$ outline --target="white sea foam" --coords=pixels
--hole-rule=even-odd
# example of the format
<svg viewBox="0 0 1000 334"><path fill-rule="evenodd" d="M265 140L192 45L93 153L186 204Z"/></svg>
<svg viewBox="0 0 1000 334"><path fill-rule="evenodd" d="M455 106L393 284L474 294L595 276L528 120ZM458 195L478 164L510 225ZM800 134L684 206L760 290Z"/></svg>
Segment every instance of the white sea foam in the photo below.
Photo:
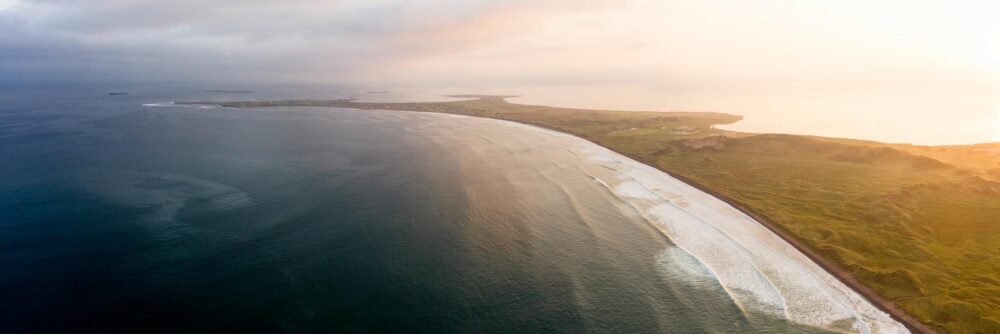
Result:
<svg viewBox="0 0 1000 334"><path fill-rule="evenodd" d="M667 174L590 142L570 135L518 123L490 120L544 135L550 139L537 141L560 145L582 159L581 163L601 166L614 172L611 177L595 177L595 182L604 186L666 235L677 246L659 260L681 265L681 274L689 274L694 281L703 280L707 275L717 281L741 307L748 311L781 316L794 322L840 330L851 330L863 333L909 333L905 327L877 308L772 232L734 207Z"/></svg>
<svg viewBox="0 0 1000 334"><path fill-rule="evenodd" d="M142 173L119 171L113 177L102 174L82 174L81 179L86 180L84 186L112 201L136 207L157 207L156 212L148 218L155 222L172 222L177 220L177 215L191 200L200 199L208 209L223 211L241 207L252 204L248 194L235 187L200 178L194 176L164 173Z"/></svg>
<svg viewBox="0 0 1000 334"><path fill-rule="evenodd" d="M579 145L586 147L587 159L593 162L618 171L618 183L609 189L624 200L629 202L641 212L679 247L699 261L716 276L719 282L741 306L759 312L781 315L794 322L827 327L848 321L852 324L852 329L864 333L906 333L908 330L813 262L800 252L748 216L726 203L660 171L586 141L578 140Z"/></svg>
<svg viewBox="0 0 1000 334"><path fill-rule="evenodd" d="M620 196L631 198L653 200L661 198L656 193L651 191L638 182L631 181L629 182L622 182L613 188L613 192Z"/></svg>
<svg viewBox="0 0 1000 334"><path fill-rule="evenodd" d="M664 270L666 275L685 281L693 286L706 288L715 287L718 282L715 275L701 262L679 247L668 247L657 257L659 268Z"/></svg>

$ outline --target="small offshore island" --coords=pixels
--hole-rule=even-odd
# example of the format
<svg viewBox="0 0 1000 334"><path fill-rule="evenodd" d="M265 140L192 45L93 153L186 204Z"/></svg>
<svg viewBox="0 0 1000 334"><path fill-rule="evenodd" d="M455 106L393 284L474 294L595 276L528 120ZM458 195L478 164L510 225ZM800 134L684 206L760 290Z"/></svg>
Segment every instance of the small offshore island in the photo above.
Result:
<svg viewBox="0 0 1000 334"><path fill-rule="evenodd" d="M175 102L179 105L215 105L234 108L289 107L326 107L447 113L514 121L567 133L592 142L667 173L726 202L755 219L868 300L916 332L1000 332L1000 266L1000 229L995 222L1000 215L1000 144L988 144L936 147L795 135L741 133L716 129L713 125L734 123L743 117L714 112L639 112L573 109L506 103L507 96L453 95L470 100L420 103L365 103L349 99L210 102Z"/></svg>

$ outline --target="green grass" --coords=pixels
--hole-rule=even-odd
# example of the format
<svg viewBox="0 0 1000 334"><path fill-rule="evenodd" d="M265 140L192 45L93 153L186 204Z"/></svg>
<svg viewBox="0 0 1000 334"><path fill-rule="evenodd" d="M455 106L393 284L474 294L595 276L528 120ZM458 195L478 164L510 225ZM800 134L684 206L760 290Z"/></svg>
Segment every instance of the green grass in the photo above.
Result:
<svg viewBox="0 0 1000 334"><path fill-rule="evenodd" d="M710 126L738 121L741 117L716 113L634 112L568 109L505 103L502 97L486 97L468 101L433 103L358 103L350 101L262 101L222 103L231 107L287 106L292 105L443 112L512 120L571 133L689 179L767 218L880 294L922 322L943 331L958 333L1000 333L1000 145L983 145L932 147L887 144L867 141L788 135L758 135L715 130ZM682 126L698 131L677 131Z"/></svg>
<svg viewBox="0 0 1000 334"><path fill-rule="evenodd" d="M763 135L733 140L731 145L719 150L678 150L656 156L658 166L686 176L747 206L778 224L811 247L853 273L855 277L925 323L954 332L1000 332L1000 184L982 179L960 166L931 164L905 151L892 148L892 153L859 162L843 161L842 154L864 155L879 144L855 145L804 137Z"/></svg>

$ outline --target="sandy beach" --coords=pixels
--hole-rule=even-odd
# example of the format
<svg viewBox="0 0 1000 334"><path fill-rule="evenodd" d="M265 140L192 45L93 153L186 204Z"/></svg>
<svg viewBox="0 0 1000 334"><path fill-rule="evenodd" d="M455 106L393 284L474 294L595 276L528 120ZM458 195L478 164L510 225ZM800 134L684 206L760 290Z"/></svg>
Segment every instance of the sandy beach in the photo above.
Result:
<svg viewBox="0 0 1000 334"><path fill-rule="evenodd" d="M782 238L738 209L721 200L661 171L580 138L555 131L507 121L494 121L501 124L523 128L525 132L543 133L580 157L588 173L626 203L642 213L644 219L656 227L682 250L696 259L705 271L719 281L736 302L748 311L783 316L794 322L838 330L856 331L862 333L908 333L907 328L832 275Z"/></svg>

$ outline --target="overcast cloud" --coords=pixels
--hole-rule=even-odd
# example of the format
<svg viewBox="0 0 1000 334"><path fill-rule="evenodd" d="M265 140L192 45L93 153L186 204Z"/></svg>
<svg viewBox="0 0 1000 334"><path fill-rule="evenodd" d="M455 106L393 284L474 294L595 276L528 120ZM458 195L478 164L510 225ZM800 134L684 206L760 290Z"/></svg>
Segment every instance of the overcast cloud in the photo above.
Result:
<svg viewBox="0 0 1000 334"><path fill-rule="evenodd" d="M486 43L528 32L544 20L547 13L587 9L597 2L567 1L267 1L254 0L204 1L185 0L163 1L61 1L57 0L15 1L0 2L0 74L9 80L83 79L130 80L167 80L208 79L242 81L326 81L377 80L383 69L405 61L465 51Z"/></svg>
<svg viewBox="0 0 1000 334"><path fill-rule="evenodd" d="M285 82L372 82L517 84L606 83L626 82L639 85L712 86L789 84L933 85L940 82L976 89L992 89L997 81L999 34L991 2L886 2L765 1L759 2L725 1L580 0L434 1L378 0L302 1L226 0L206 1L184 0L136 1L0 0L0 75L3 81L78 80Z"/></svg>

